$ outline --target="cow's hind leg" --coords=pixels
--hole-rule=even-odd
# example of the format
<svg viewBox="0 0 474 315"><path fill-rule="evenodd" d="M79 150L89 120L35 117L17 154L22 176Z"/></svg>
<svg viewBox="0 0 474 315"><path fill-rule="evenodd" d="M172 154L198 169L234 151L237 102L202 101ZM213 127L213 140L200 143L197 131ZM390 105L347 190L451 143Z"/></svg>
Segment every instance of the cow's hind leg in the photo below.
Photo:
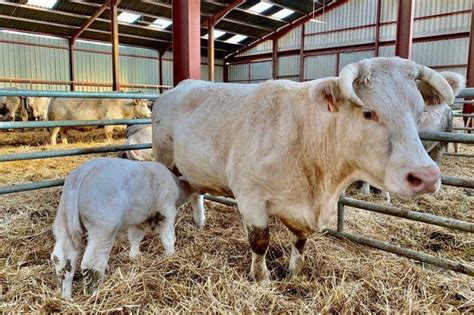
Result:
<svg viewBox="0 0 474 315"><path fill-rule="evenodd" d="M71 300L72 290L72 283L77 263L79 253L79 249L76 248L68 234L64 231L65 232L56 236L57 238L55 246L51 256L51 259L55 267L56 272L58 279L59 285L61 288L61 295L63 299L67 300Z"/></svg>
<svg viewBox="0 0 474 315"><path fill-rule="evenodd" d="M193 221L195 225L198 229L203 229L205 225L205 215L204 200L204 196L202 195L197 195L192 199L191 203L193 211Z"/></svg>
<svg viewBox="0 0 474 315"><path fill-rule="evenodd" d="M118 227L102 226L95 226L87 228L88 234L88 242L81 265L82 273L84 277L84 290L86 294L95 294L97 291L99 286L103 279L104 274L108 261L110 253L114 243Z"/></svg>
<svg viewBox="0 0 474 315"><path fill-rule="evenodd" d="M67 136L68 134L69 129L67 128L61 128L60 133L61 140L62 144L68 144Z"/></svg>
<svg viewBox="0 0 474 315"><path fill-rule="evenodd" d="M51 129L50 134L50 144L52 145L56 145L57 143L57 137L59 132L61 128L59 127L55 127Z"/></svg>
<svg viewBox="0 0 474 315"><path fill-rule="evenodd" d="M299 230L287 222L282 220L286 227L291 231L292 235L292 245L290 261L289 266L290 278L298 278L302 277L302 270L304 266L304 249L307 239L307 238L304 232Z"/></svg>

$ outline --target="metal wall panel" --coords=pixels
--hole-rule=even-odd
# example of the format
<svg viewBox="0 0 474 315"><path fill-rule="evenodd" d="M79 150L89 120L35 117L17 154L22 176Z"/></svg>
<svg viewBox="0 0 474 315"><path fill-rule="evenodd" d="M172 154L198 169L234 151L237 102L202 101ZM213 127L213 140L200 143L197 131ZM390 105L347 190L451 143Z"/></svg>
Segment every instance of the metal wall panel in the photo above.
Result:
<svg viewBox="0 0 474 315"><path fill-rule="evenodd" d="M247 64L238 64L236 65L229 65L229 71L228 78L229 82L232 81L241 81L248 80L249 76L249 65Z"/></svg>
<svg viewBox="0 0 474 315"><path fill-rule="evenodd" d="M168 59L164 60L163 61L163 85L173 86L173 61Z"/></svg>
<svg viewBox="0 0 474 315"><path fill-rule="evenodd" d="M414 37L429 36L433 35L453 33L460 32L468 32L470 28L471 14L469 13L464 13L462 14L457 14L448 16L444 16L433 18L418 20L415 21L414 26Z"/></svg>
<svg viewBox="0 0 474 315"><path fill-rule="evenodd" d="M382 4L381 11L381 22L389 22L396 21L398 12L398 0L382 0L381 3ZM375 3L375 0L371 0L374 1Z"/></svg>
<svg viewBox="0 0 474 315"><path fill-rule="evenodd" d="M354 45L374 42L375 31L375 27L366 27L358 29L350 30L346 30L318 35L310 36L305 37L305 49L317 49L334 47L350 45Z"/></svg>
<svg viewBox="0 0 474 315"><path fill-rule="evenodd" d="M390 45L386 46L380 46L379 49L379 56L382 57L390 57L395 56L395 45Z"/></svg>
<svg viewBox="0 0 474 315"><path fill-rule="evenodd" d="M294 55L296 56L290 56L280 57L278 58L278 62L279 66L278 71L279 76L298 75L299 71L299 55Z"/></svg>
<svg viewBox="0 0 474 315"><path fill-rule="evenodd" d="M0 31L0 40L45 45L57 46L61 48L31 46L22 44L0 43L0 77L5 78L11 78L56 81L65 81L69 80L69 51L63 48L67 48L69 43L65 39L42 36L33 36L26 34L22 34ZM68 90L70 86L66 85L34 84L6 83L0 82L0 87L14 87L28 89L63 90Z"/></svg>
<svg viewBox="0 0 474 315"><path fill-rule="evenodd" d="M466 64L468 51L468 38L463 38L461 39L453 39L440 41L416 43L413 46L412 59L417 62L429 66L447 65L458 64Z"/></svg>
<svg viewBox="0 0 474 315"><path fill-rule="evenodd" d="M270 39L259 44L253 48L240 54L237 55L239 56L247 56L272 52L272 42Z"/></svg>
<svg viewBox="0 0 474 315"><path fill-rule="evenodd" d="M342 53L340 54L340 58L339 69L341 69L347 65L364 59L373 58L374 56L374 51L361 51L357 52L347 53Z"/></svg>
<svg viewBox="0 0 474 315"><path fill-rule="evenodd" d="M300 26L289 32L285 35L280 38L278 42L278 50L281 51L289 50L294 49L298 49L300 48L301 38L301 31L302 27Z"/></svg>
<svg viewBox="0 0 474 315"><path fill-rule="evenodd" d="M214 68L214 82L223 82L223 66L217 65L215 65ZM201 64L201 80L208 80L208 65L206 64Z"/></svg>
<svg viewBox="0 0 474 315"><path fill-rule="evenodd" d="M460 11L465 10L470 10L472 7L472 0L417 0L415 7L415 17L433 15L444 13Z"/></svg>
<svg viewBox="0 0 474 315"><path fill-rule="evenodd" d="M326 24L311 22L306 23L305 30L306 33L310 33L321 32L365 25L374 24L376 16L376 8L377 0L351 0L351 1L335 9L315 18L326 22Z"/></svg>
<svg viewBox="0 0 474 315"><path fill-rule="evenodd" d="M261 79L263 80L272 78L272 61L266 61L262 62L250 63L250 79L253 80L257 79Z"/></svg>
<svg viewBox="0 0 474 315"><path fill-rule="evenodd" d="M305 70L304 77L305 80L309 80L326 77L335 76L337 75L336 71L337 65L337 59L336 55L323 55L321 56L310 56L305 58L304 63Z"/></svg>

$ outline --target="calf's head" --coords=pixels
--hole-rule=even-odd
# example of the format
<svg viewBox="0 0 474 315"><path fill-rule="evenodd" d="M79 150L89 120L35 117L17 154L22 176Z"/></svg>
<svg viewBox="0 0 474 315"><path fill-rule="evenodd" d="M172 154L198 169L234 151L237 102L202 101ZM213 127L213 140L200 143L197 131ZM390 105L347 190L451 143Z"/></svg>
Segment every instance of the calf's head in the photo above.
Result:
<svg viewBox="0 0 474 315"><path fill-rule="evenodd" d="M354 63L343 68L338 78L322 81L315 90L313 94L325 103L328 110L337 116L337 131L340 153L344 159L356 169L359 177L373 185L404 197L409 197L437 191L440 186L440 170L424 149L418 134L417 121L423 111L425 104L422 93L434 93L450 105L453 101L453 92L447 81L437 72L408 60L397 58L373 58ZM416 84L418 80L424 82L426 90L421 92Z"/></svg>

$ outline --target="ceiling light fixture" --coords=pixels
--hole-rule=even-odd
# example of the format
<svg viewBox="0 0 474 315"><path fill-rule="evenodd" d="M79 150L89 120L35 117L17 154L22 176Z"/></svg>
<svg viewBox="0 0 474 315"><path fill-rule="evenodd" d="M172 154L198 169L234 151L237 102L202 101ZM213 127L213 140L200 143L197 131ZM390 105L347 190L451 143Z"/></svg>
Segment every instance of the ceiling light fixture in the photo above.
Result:
<svg viewBox="0 0 474 315"><path fill-rule="evenodd" d="M322 19L319 20L315 19L315 4L317 1L319 5L319 1L317 0L313 0L313 6L312 15L313 15L311 20L309 21L321 24L327 24L327 22L322 20ZM324 16L325 12L325 9L326 5L325 0L323 0L322 9L323 11L321 16ZM321 8L318 9L318 10L319 11Z"/></svg>

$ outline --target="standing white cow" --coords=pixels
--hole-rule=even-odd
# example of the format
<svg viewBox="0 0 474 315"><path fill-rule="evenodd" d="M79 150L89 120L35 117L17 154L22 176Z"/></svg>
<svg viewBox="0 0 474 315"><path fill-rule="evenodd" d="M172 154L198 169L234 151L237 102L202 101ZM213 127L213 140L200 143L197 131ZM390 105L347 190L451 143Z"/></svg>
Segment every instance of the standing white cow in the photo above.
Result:
<svg viewBox="0 0 474 315"><path fill-rule="evenodd" d="M14 121L20 118L23 122L28 120L28 115L26 109L22 106L22 102L20 97L6 96L0 96L0 120L7 120ZM16 90L16 88L2 88L2 90Z"/></svg>
<svg viewBox="0 0 474 315"><path fill-rule="evenodd" d="M31 111L31 115L34 120L37 121L48 120L48 108L52 98L44 97L29 97L25 99L27 103L27 108Z"/></svg>
<svg viewBox="0 0 474 315"><path fill-rule="evenodd" d="M66 177L65 182L53 228L56 241L51 257L62 288L62 297L70 300L72 283L83 235L87 234L87 246L81 263L81 267L85 282L85 289L89 295L95 293L103 277L117 233L126 232L130 241L130 259L140 254L139 245L145 234L145 226L149 224L153 227L157 226L166 254L174 254L176 209L185 203L197 193L185 180L179 179L161 164L154 162L139 162L110 158L100 158L86 162Z"/></svg>
<svg viewBox="0 0 474 315"><path fill-rule="evenodd" d="M208 193L226 196L234 196L246 227L252 252L251 276L258 282L268 283L269 279L265 256L269 243L268 217L277 216L294 235L289 270L295 276L302 270L304 244L308 236L326 226L337 211L337 202L343 189L356 180L364 180L376 186L408 198L437 191L440 186L440 170L427 154L418 136L416 123L425 106L422 96L416 85L416 80L424 81L450 104L454 98L452 89L443 77L431 69L401 58L373 58L349 65L343 68L339 76L300 83L283 80L269 81L262 84L230 84L188 80L162 95L153 108L153 150L155 158L171 169L176 168L196 187Z"/></svg>
<svg viewBox="0 0 474 315"><path fill-rule="evenodd" d="M56 98L51 101L48 110L48 120L92 120L115 119L146 118L151 117L151 112L148 106L148 101L144 100L101 99L74 99ZM94 127L56 127L51 129L50 136L50 143L55 146L58 133L61 132L61 141L67 144L67 133L69 129L90 129ZM104 126L106 137L109 142L112 138L113 129L119 126L115 126L110 125Z"/></svg>
<svg viewBox="0 0 474 315"><path fill-rule="evenodd" d="M417 82L418 88L422 94L426 105L424 110L417 123L419 131L451 132L453 124L452 110L448 104L442 100L442 96L430 87L426 82L420 81ZM424 147L430 156L434 161L438 162L444 153L448 151L448 142L428 141L422 141ZM456 97L465 86L465 78L460 74L448 71L440 73L450 85ZM366 195L370 195L370 185L365 182L361 189L362 193ZM390 193L382 190L381 194L387 202L390 202Z"/></svg>

